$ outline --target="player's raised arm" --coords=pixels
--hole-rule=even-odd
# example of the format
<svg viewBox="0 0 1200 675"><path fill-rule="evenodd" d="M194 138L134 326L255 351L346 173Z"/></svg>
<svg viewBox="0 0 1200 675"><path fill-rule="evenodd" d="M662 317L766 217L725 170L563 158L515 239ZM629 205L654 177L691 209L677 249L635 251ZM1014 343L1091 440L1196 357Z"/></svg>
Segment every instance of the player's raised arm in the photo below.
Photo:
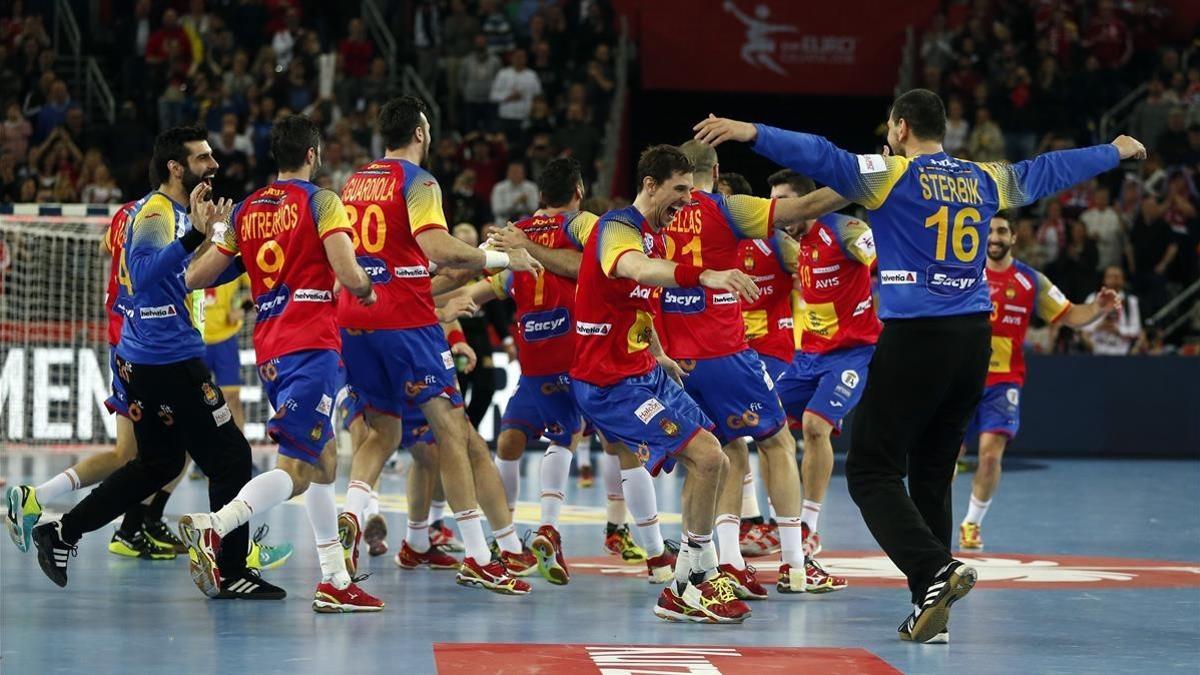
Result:
<svg viewBox="0 0 1200 675"><path fill-rule="evenodd" d="M1032 159L1010 164L1001 162L983 163L979 165L997 183L1001 209L1024 206L1114 168L1124 159L1143 159L1147 155L1144 146L1134 138L1122 135L1110 143L1075 149L1047 152Z"/></svg>
<svg viewBox="0 0 1200 675"><path fill-rule="evenodd" d="M775 225L779 228L795 232L801 235L807 233L810 221L821 216L843 208L852 202L843 197L831 188L821 188L801 197L775 200Z"/></svg>
<svg viewBox="0 0 1200 675"><path fill-rule="evenodd" d="M635 229L626 224L614 221L606 221L599 226L603 228L592 236L602 237L597 245L604 273L611 278L629 278L643 285L669 288L702 286L710 289L733 292L750 302L758 298L759 290L753 279L739 270L706 270L696 266L680 264L647 256L643 251L641 234Z"/></svg>
<svg viewBox="0 0 1200 675"><path fill-rule="evenodd" d="M582 257L582 246L598 219L595 215L587 212L580 212L567 226L568 235L577 248L556 248L544 246L530 240L521 229L510 223L504 228L493 233L489 240L496 251L510 252L517 249L525 249L550 272L571 279L577 278Z"/></svg>

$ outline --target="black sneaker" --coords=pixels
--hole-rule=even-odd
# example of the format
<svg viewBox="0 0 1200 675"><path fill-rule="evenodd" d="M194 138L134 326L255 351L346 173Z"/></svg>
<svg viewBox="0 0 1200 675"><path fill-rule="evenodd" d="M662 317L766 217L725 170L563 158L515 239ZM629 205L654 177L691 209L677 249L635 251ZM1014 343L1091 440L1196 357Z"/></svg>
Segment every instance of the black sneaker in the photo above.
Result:
<svg viewBox="0 0 1200 675"><path fill-rule="evenodd" d="M149 560L173 560L177 555L173 549L161 547L145 535L144 531L140 530L132 534L127 534L118 529L113 535L108 548L109 552L119 556Z"/></svg>
<svg viewBox="0 0 1200 675"><path fill-rule="evenodd" d="M950 607L969 592L977 581L977 573L975 569L954 559L938 572L927 588L922 602L898 629L901 640L930 643L946 630L949 618Z"/></svg>
<svg viewBox="0 0 1200 675"><path fill-rule="evenodd" d="M77 546L66 543L62 538L61 529L61 520L36 526L32 532L32 540L37 549L38 562L42 570L50 580L60 587L65 587L68 581L67 572L68 558L77 555Z"/></svg>
<svg viewBox="0 0 1200 675"><path fill-rule="evenodd" d="M143 524L143 533L148 540L160 548L172 550L176 554L187 554L187 547L174 533L164 518L150 520L148 518Z"/></svg>
<svg viewBox="0 0 1200 675"><path fill-rule="evenodd" d="M898 632L901 639L907 641L912 641L911 633L913 624L915 623L915 617L916 611L908 616L903 624L898 628ZM923 642L923 644L949 644L949 630L948 625L933 637Z"/></svg>
<svg viewBox="0 0 1200 675"><path fill-rule="evenodd" d="M280 600L286 598L286 591L263 580L256 570L247 569L239 575L222 579L220 584L221 589L214 599Z"/></svg>

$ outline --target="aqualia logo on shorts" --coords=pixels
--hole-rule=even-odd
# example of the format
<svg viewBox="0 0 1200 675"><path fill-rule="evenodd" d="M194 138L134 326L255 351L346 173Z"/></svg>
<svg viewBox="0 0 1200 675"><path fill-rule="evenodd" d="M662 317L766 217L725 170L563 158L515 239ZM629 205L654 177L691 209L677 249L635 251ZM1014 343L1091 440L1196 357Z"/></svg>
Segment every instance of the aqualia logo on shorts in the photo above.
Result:
<svg viewBox="0 0 1200 675"><path fill-rule="evenodd" d="M663 311L668 313L685 314L695 314L705 311L705 293L703 288L689 288L687 289L664 289L662 296Z"/></svg>
<svg viewBox="0 0 1200 675"><path fill-rule="evenodd" d="M564 335L568 333L570 324L570 313L564 308L556 308L547 311L527 314L521 320L522 335L527 342L537 342Z"/></svg>

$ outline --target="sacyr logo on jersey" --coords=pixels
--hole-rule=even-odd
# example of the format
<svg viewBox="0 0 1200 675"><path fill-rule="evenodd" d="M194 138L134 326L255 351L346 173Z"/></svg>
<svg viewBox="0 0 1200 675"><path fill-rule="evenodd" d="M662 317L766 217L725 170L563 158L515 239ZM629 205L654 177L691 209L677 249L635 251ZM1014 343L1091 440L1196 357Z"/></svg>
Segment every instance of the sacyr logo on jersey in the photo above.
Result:
<svg viewBox="0 0 1200 675"><path fill-rule="evenodd" d="M330 290L318 289L297 289L292 297L295 302L308 302L323 303L332 302L332 293Z"/></svg>
<svg viewBox="0 0 1200 675"><path fill-rule="evenodd" d="M284 311L292 294L285 284L258 296L255 300L256 321L261 322L281 315Z"/></svg>
<svg viewBox="0 0 1200 675"><path fill-rule="evenodd" d="M356 258L359 265L367 274L373 284L385 284L389 282L392 277L388 272L388 264L383 260L376 257L360 256Z"/></svg>
<svg viewBox="0 0 1200 675"><path fill-rule="evenodd" d="M704 288L686 288L684 289L664 289L662 296L662 304L664 313L687 314L694 314L703 312L706 307Z"/></svg>
<svg viewBox="0 0 1200 675"><path fill-rule="evenodd" d="M906 270L881 270L879 271L881 285L908 285L917 283L916 271Z"/></svg>
<svg viewBox="0 0 1200 675"><path fill-rule="evenodd" d="M948 297L960 295L971 290L981 281L980 272L971 267L941 264L935 264L928 267L926 271L926 287L932 294Z"/></svg>
<svg viewBox="0 0 1200 675"><path fill-rule="evenodd" d="M587 336L607 336L611 330L612 323L597 323L578 321L575 327L577 334Z"/></svg>
<svg viewBox="0 0 1200 675"><path fill-rule="evenodd" d="M425 278L430 277L429 269L424 266L419 265L415 266L403 266L395 267L393 270L395 277L404 279Z"/></svg>
<svg viewBox="0 0 1200 675"><path fill-rule="evenodd" d="M570 315L567 309L562 307L544 311L527 314L522 318L520 323L524 339L529 342L542 341L567 334L570 326Z"/></svg>

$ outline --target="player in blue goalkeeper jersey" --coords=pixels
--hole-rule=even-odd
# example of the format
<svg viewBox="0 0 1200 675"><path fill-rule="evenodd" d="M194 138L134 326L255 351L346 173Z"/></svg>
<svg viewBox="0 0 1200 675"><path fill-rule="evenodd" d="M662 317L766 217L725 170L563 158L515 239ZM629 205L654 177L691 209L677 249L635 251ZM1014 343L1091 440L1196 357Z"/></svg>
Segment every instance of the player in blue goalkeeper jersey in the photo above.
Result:
<svg viewBox="0 0 1200 675"><path fill-rule="evenodd" d="M985 273L987 225L997 210L1020 207L1118 166L1119 160L1145 158L1144 146L1125 135L1108 144L1049 153L1018 163L977 163L951 157L941 148L946 126L944 105L934 92L917 88L895 99L888 120L888 154L853 154L821 137L711 116L696 125L696 138L715 145L728 140L749 142L757 153L825 184L870 210L879 268L879 315L885 324L870 366L868 382L852 426L852 440L846 468L849 490L877 542L908 578L914 609L898 630L902 639L924 642L945 637L950 605L966 594L974 584L977 572L950 556L952 525L950 486L955 460L969 418L980 399L989 362L991 332L988 319L992 308Z"/></svg>

